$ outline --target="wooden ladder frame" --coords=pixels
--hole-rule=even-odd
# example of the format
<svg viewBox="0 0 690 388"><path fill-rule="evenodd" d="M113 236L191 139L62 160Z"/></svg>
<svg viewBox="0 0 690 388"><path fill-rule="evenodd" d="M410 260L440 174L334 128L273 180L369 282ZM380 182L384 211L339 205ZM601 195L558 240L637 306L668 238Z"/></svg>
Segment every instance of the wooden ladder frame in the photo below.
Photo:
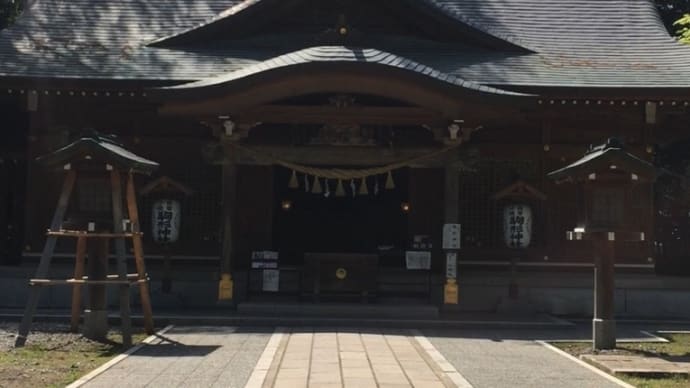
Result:
<svg viewBox="0 0 690 388"><path fill-rule="evenodd" d="M130 298L130 286L139 285L145 332L150 335L154 333L154 328L148 281L143 255L143 245L132 172L129 172L126 187L126 198L127 210L132 228L131 232L123 232L123 220L121 172L111 168L110 177L114 229L112 233L92 233L85 231L68 231L61 228L77 176L75 170L69 170L65 179L36 273L34 278L29 281L30 291L28 300L15 343L15 347L22 347L26 342L38 304L42 286L72 285L73 289L71 305L71 330L76 333L79 324L81 305L81 286L91 284L119 286L119 296L123 345L128 346L132 345ZM117 262L117 275L108 275L106 280L91 280L84 276L86 246L88 238L105 238L114 239ZM55 280L47 278L57 239L65 237L77 238L74 278L70 279ZM131 239L137 272L136 274L127 274L126 249L125 239Z"/></svg>

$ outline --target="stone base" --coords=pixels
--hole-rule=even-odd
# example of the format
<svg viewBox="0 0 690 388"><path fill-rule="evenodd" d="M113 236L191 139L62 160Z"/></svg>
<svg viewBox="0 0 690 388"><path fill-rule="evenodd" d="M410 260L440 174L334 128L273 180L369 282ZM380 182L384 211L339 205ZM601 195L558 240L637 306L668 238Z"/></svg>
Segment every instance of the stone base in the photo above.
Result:
<svg viewBox="0 0 690 388"><path fill-rule="evenodd" d="M593 348L596 350L606 350L615 349L616 345L616 324L615 320L608 320L595 318L592 322L593 332Z"/></svg>
<svg viewBox="0 0 690 388"><path fill-rule="evenodd" d="M85 310L84 315L84 325L82 334L87 338L98 341L106 339L108 331L107 310Z"/></svg>

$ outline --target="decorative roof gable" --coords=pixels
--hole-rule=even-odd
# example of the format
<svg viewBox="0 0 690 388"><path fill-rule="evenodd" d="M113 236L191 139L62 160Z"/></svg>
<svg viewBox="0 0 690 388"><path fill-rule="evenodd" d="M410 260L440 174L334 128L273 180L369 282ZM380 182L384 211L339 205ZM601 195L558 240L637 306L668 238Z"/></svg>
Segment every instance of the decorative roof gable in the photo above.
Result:
<svg viewBox="0 0 690 388"><path fill-rule="evenodd" d="M331 1L315 0L244 0L204 23L175 33L157 40L149 45L157 47L170 47L210 45L220 46L219 42L240 40L258 36L282 36L286 41L301 35L303 46L322 45L351 45L368 47L371 36L392 36L439 42L447 42L478 47L523 52L530 52L506 37L491 33L489 29L480 27L457 17L435 2L426 0L335 0Z"/></svg>

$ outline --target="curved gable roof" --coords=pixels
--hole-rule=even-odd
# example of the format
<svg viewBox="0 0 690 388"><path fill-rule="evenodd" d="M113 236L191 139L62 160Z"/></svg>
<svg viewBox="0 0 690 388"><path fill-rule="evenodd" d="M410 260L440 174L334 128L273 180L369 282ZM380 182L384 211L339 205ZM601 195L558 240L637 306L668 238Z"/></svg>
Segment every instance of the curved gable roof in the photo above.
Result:
<svg viewBox="0 0 690 388"><path fill-rule="evenodd" d="M309 48L286 54L246 67L241 70L194 82L181 85L161 88L161 90L186 90L216 87L238 80L280 69L292 68L307 64L320 63L330 64L349 63L384 66L394 69L403 70L415 74L425 76L432 80L464 88L475 92L498 95L511 96L531 96L527 94L516 93L471 82L450 74L444 73L425 65L403 57L390 53L374 49L358 49L339 46L322 46Z"/></svg>
<svg viewBox="0 0 690 388"><path fill-rule="evenodd" d="M530 51L520 44L515 37L507 35L495 30L491 25L476 23L462 14L434 0L379 0L372 2L368 0L357 0L366 3L391 7L408 8L413 14L415 19L433 18L433 22L439 25L449 25L447 32L450 36L444 37L451 40L469 38L474 40L483 46L525 52ZM298 6L299 2L286 3L285 0L243 0L211 18L205 22L193 27L179 31L152 42L151 45L162 47L181 45L202 41L217 34L222 34L223 29L244 21L255 28L257 24L268 27L273 20L269 17L271 12L290 12ZM242 31L241 26L234 31ZM278 8L286 4L286 8ZM356 4L351 6L356 9ZM343 10L347 11L346 5ZM324 4L317 1L319 5ZM356 22L353 27L357 27Z"/></svg>

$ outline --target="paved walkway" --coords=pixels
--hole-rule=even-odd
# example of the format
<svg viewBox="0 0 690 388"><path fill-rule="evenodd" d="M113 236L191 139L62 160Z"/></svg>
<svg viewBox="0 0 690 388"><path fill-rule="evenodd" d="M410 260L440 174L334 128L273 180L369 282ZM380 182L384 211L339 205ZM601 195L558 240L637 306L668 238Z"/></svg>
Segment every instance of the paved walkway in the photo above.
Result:
<svg viewBox="0 0 690 388"><path fill-rule="evenodd" d="M419 341L409 331L394 333L386 333L379 331L303 331L286 334L281 347L276 353L273 359L273 370L261 384L255 383L255 387L295 388L304 387L355 387L359 388L380 387L420 387L439 388L456 386L451 379L460 377L454 369L442 370L437 361L432 359ZM248 387L254 387L251 383Z"/></svg>
<svg viewBox="0 0 690 388"><path fill-rule="evenodd" d="M430 340L457 370L475 387L509 387L612 388L620 386L584 367L534 341L534 334L526 331L488 330L464 330L460 332L426 332Z"/></svg>
<svg viewBox="0 0 690 388"><path fill-rule="evenodd" d="M272 334L271 330L257 332L225 327L175 327L153 342L109 369L83 386L88 388L113 387L131 388L142 387L201 387L244 387L267 344Z"/></svg>
<svg viewBox="0 0 690 388"><path fill-rule="evenodd" d="M221 387L267 388L366 387L538 387L618 387L615 383L577 363L535 342L532 333L522 330L504 331L487 330L429 331L423 333L409 330L293 329L260 330L210 327L175 327L156 340L86 383L86 387Z"/></svg>

